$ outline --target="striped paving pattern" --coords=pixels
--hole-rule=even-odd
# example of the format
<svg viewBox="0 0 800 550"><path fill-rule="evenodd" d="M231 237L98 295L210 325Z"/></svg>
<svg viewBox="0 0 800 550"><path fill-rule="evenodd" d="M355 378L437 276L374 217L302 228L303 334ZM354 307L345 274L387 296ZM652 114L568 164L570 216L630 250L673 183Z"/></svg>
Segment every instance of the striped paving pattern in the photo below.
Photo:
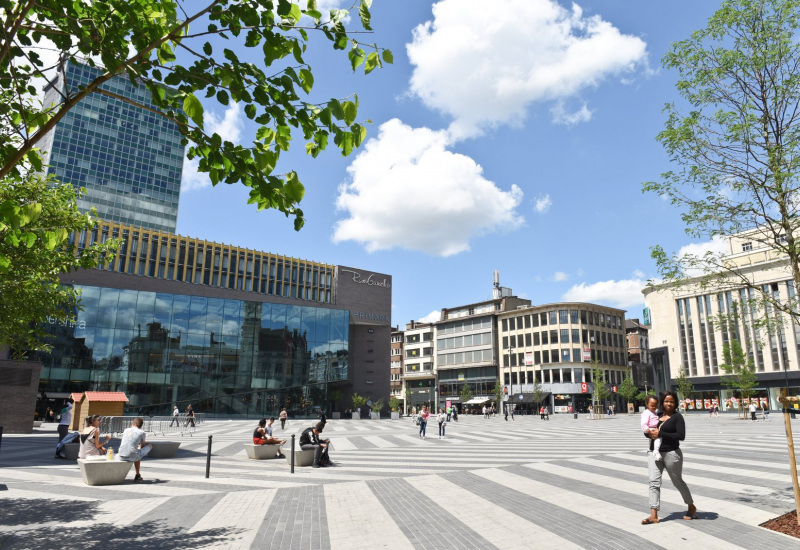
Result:
<svg viewBox="0 0 800 550"><path fill-rule="evenodd" d="M329 421L323 435L333 440L335 468L298 468L292 475L286 460L248 461L241 444L249 440L255 421L209 421L183 443L174 459L144 459L141 469L146 482L134 485L132 471L124 486L90 487L83 484L77 464L51 459L56 436L52 425L30 436L4 436L0 455L0 548L53 548L54 540L79 541L82 547L146 548L430 549L617 548L669 548L681 543L709 548L800 547L800 541L757 527L763 522L794 508L786 440L780 414L767 423L737 420L733 415L712 419L704 415L688 416L684 474L699 509L699 521L681 521L685 506L665 474L660 525L643 526L638 522L648 514L645 438L639 433L638 417L619 416L594 421L557 414L548 422L535 417L517 417L515 422L464 416L447 426L447 439L438 439L436 422L429 422L427 438L421 441L411 420ZM311 421L290 421L281 437L297 436ZM208 435L212 436L211 478L204 479Z"/></svg>

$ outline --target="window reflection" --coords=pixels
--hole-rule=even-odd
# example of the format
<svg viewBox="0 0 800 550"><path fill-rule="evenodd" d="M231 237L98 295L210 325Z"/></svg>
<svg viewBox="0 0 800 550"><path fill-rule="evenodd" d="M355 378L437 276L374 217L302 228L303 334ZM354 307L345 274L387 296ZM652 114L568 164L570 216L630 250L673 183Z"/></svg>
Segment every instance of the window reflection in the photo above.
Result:
<svg viewBox="0 0 800 550"><path fill-rule="evenodd" d="M313 408L326 405L327 382L348 379L348 311L106 288L79 286L83 311L77 311L75 323L51 323L47 325L54 346L51 353L39 356L44 365L42 389L46 391L94 390L99 391L124 391L130 398L128 409L150 407L153 414L170 412L173 403L185 400L193 402L198 410L228 416L277 414L281 406L288 406L293 414L310 415Z"/></svg>

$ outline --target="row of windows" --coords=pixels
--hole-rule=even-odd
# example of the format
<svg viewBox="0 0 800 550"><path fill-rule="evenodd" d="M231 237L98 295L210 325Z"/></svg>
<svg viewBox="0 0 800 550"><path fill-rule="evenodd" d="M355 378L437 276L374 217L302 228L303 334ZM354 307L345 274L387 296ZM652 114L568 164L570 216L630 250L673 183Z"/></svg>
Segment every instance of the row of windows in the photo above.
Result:
<svg viewBox="0 0 800 550"><path fill-rule="evenodd" d="M527 329L534 327L552 325L580 324L591 325L616 329L624 329L623 317L584 310L571 309L573 310L561 309L513 317L503 318L501 322L502 332Z"/></svg>
<svg viewBox="0 0 800 550"><path fill-rule="evenodd" d="M622 334L582 329L562 329L508 336L502 336L502 349L522 347L527 347L560 343L580 343L613 347L626 347L626 341Z"/></svg>
<svg viewBox="0 0 800 550"><path fill-rule="evenodd" d="M531 371L508 372L504 373L504 384L526 384L543 383L547 384L556 383L581 383L583 382L592 383L592 371L588 369L578 368L554 368ZM621 384L623 379L624 374L622 371L604 370L604 381L609 384Z"/></svg>
<svg viewBox="0 0 800 550"><path fill-rule="evenodd" d="M432 341L433 337L432 332L426 332L422 333L406 334L406 343L411 344L418 343L422 341Z"/></svg>
<svg viewBox="0 0 800 550"><path fill-rule="evenodd" d="M448 334L457 332L468 331L486 328L491 328L492 324L492 317L482 317L484 318L467 319L460 321L445 323L438 326L438 334Z"/></svg>
<svg viewBox="0 0 800 550"><path fill-rule="evenodd" d="M431 356L433 353L430 347L418 349L412 349L406 350L405 357L410 358L422 356Z"/></svg>
<svg viewBox="0 0 800 550"><path fill-rule="evenodd" d="M493 350L489 349L484 349L482 350L477 350L451 353L437 354L437 365L442 366L460 364L487 362L493 362Z"/></svg>
<svg viewBox="0 0 800 550"><path fill-rule="evenodd" d="M561 362L564 363L568 362L579 363L584 361L581 348L563 348L561 349L556 349L537 351L532 352L530 359L535 365ZM589 358L585 360L597 361L603 364L623 366L626 364L627 356L626 352L612 352L605 350L593 350L590 351ZM503 363L504 367L512 367L525 364L525 353L503 354Z"/></svg>
<svg viewBox="0 0 800 550"><path fill-rule="evenodd" d="M482 333L446 338L441 338L437 340L437 348L441 350L482 345L492 345L492 337L491 332Z"/></svg>
<svg viewBox="0 0 800 550"><path fill-rule="evenodd" d="M405 365L405 371L408 373L428 372L432 371L432 362L426 362L424 363L409 363Z"/></svg>
<svg viewBox="0 0 800 550"><path fill-rule="evenodd" d="M107 270L138 275L255 292L304 300L332 303L332 267L286 258L193 240L178 236L166 236L145 231L137 231L122 225L104 224L91 230L84 230L77 235L77 247L79 251L97 241L104 242L109 238L121 238L123 242L115 259L106 266Z"/></svg>

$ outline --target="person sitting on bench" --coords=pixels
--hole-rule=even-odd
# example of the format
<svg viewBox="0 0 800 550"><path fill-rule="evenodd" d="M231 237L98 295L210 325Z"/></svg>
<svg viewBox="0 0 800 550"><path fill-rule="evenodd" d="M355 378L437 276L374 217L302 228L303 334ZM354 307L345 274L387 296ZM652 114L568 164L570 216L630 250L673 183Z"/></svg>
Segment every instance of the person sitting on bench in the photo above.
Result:
<svg viewBox="0 0 800 550"><path fill-rule="evenodd" d="M315 450L314 461L311 467L316 468L332 465L328 453L329 440L325 439L324 440L319 437L324 428L323 422L319 422L313 427L308 428L302 432L299 441L300 448L303 450Z"/></svg>

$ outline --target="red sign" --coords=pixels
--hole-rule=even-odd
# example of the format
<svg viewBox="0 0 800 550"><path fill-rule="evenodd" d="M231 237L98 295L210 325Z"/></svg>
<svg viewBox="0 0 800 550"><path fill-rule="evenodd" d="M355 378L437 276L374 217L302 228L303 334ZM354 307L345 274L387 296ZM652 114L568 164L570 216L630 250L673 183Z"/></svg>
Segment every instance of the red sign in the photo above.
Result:
<svg viewBox="0 0 800 550"><path fill-rule="evenodd" d="M588 393L588 384L584 382L585 383L581 383L581 392L584 393Z"/></svg>
<svg viewBox="0 0 800 550"><path fill-rule="evenodd" d="M503 389L504 395L507 395L508 393L508 387L506 386L505 385Z"/></svg>
<svg viewBox="0 0 800 550"><path fill-rule="evenodd" d="M617 386L615 385L612 386L612 391L613 393L617 393Z"/></svg>

